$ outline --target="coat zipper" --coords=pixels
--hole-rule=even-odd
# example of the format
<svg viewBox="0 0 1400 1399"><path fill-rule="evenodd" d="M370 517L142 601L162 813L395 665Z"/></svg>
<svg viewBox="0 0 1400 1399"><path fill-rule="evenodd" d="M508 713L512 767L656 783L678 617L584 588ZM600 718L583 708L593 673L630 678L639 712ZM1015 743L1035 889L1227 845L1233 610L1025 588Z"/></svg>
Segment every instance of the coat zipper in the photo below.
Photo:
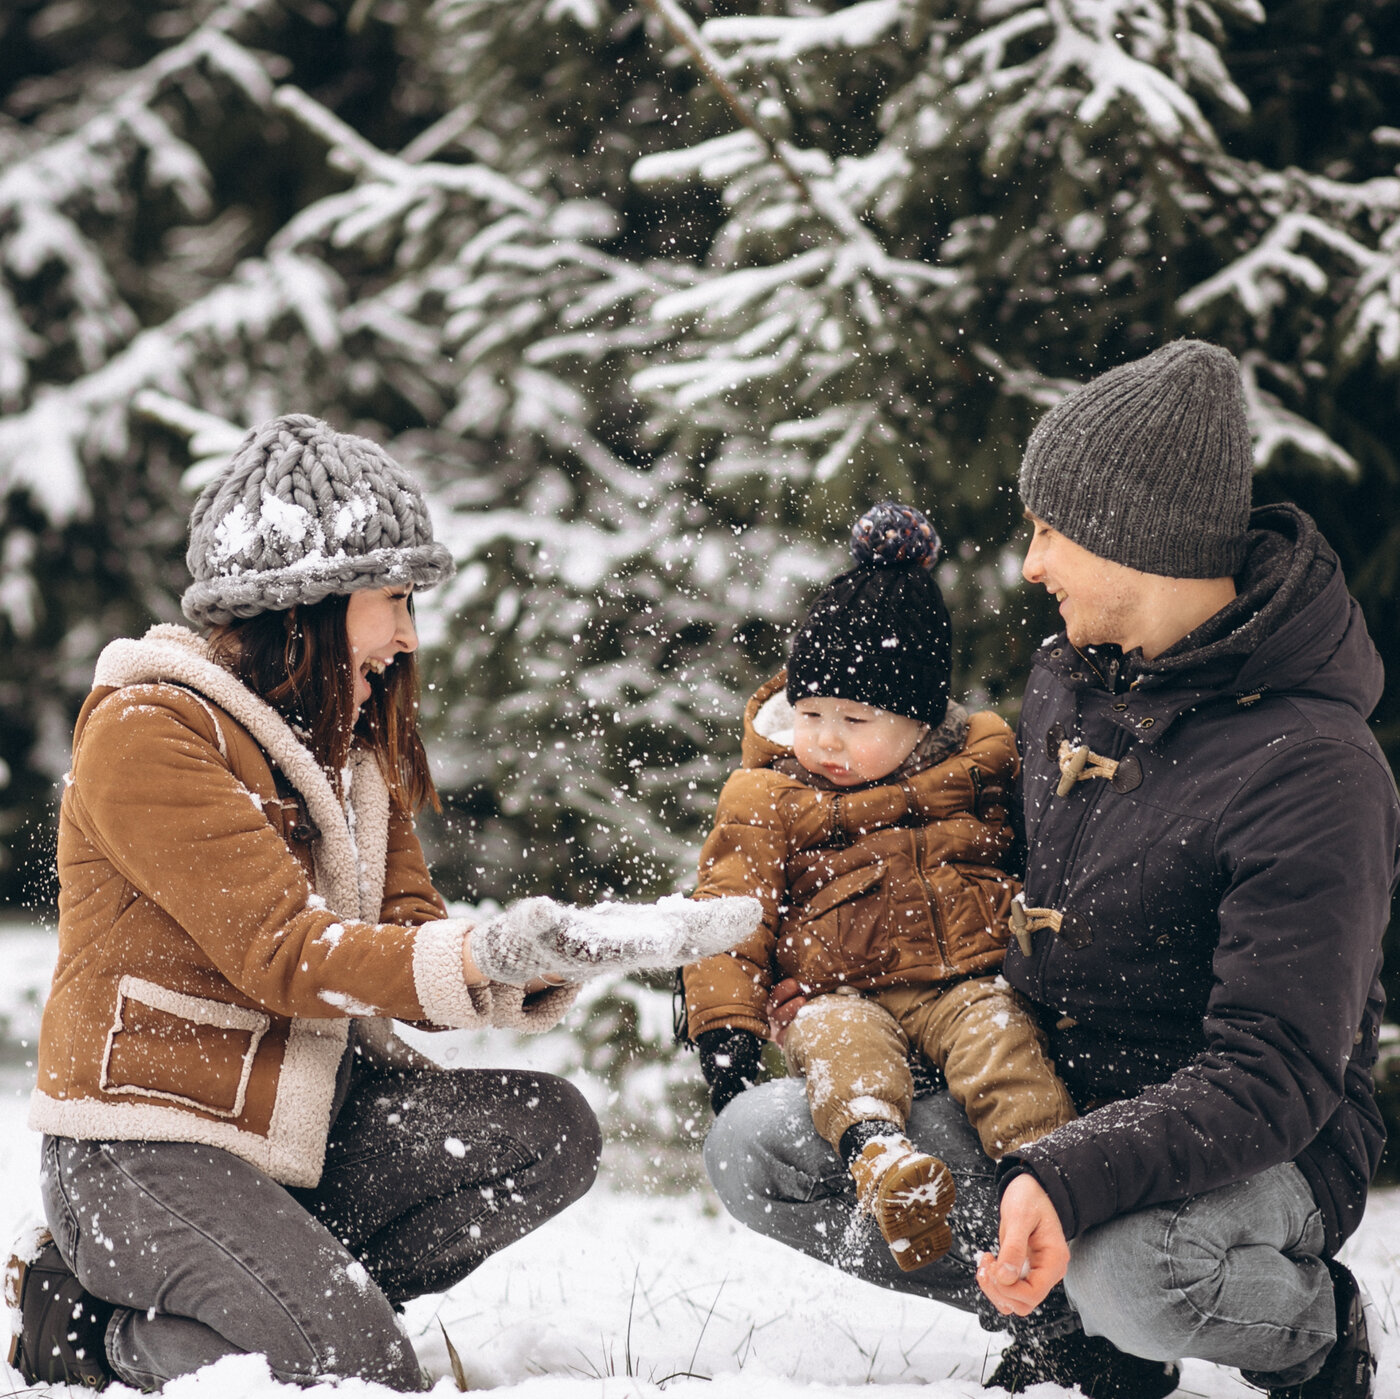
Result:
<svg viewBox="0 0 1400 1399"><path fill-rule="evenodd" d="M952 971L952 965L946 941L946 935L935 895L925 874L918 850L917 832L910 831L910 836L913 865L925 894L936 944L939 950L944 971Z"/></svg>
<svg viewBox="0 0 1400 1399"><path fill-rule="evenodd" d="M1086 793L1086 800L1068 851L1059 874L1050 906L1065 912L1064 904L1067 892L1069 874L1075 868L1090 819L1097 809L1099 792L1095 791L1091 798ZM1047 965L1054 938L1046 938L1036 968L1037 987L1045 998ZM1131 741L1128 736L1116 732L1112 746L1113 750L1121 750ZM1082 733L1084 719L1082 702L1076 697L1075 705L1077 726ZM1096 667L1092 667L1102 682L1105 678ZM1113 751L1112 756L1120 756L1119 751Z"/></svg>

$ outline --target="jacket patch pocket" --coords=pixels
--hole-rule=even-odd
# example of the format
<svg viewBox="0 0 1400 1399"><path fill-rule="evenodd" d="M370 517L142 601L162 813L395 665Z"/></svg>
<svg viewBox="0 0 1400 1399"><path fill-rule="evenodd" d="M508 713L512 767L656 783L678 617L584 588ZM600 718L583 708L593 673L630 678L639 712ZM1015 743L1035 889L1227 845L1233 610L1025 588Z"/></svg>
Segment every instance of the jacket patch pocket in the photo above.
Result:
<svg viewBox="0 0 1400 1399"><path fill-rule="evenodd" d="M269 1015L213 1000L186 995L136 977L126 976L120 981L115 1018L107 1038L99 1087L105 1092L161 1099L222 1118L236 1118L242 1111L256 1051L271 1022Z"/></svg>
<svg viewBox="0 0 1400 1399"><path fill-rule="evenodd" d="M988 957L999 957L1009 940L1009 915L1011 900L1020 887L1018 882L993 867L971 864L957 864L942 867L929 878L939 900L945 925L949 957L962 970L979 969Z"/></svg>
<svg viewBox="0 0 1400 1399"><path fill-rule="evenodd" d="M829 954L829 971L853 974L872 973L890 959L893 947L881 935L881 924L885 901L882 886L886 867L879 862L865 865L833 879L810 897L806 904L801 931L813 937Z"/></svg>

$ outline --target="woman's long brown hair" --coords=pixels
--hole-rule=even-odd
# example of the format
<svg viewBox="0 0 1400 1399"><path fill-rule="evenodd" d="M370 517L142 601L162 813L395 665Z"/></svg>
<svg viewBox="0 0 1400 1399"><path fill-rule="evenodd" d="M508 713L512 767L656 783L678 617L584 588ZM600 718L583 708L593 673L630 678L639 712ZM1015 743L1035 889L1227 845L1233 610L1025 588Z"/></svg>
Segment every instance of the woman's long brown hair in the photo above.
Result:
<svg viewBox="0 0 1400 1399"><path fill-rule="evenodd" d="M441 809L417 726L419 683L415 655L401 652L383 675L369 675L371 694L356 719L354 701L355 668L346 630L348 595L339 595L312 605L262 613L212 629L209 639L212 656L283 716L297 731L325 771L337 794L343 797L343 774L354 739L359 736L374 752L396 810L409 816L428 804Z"/></svg>

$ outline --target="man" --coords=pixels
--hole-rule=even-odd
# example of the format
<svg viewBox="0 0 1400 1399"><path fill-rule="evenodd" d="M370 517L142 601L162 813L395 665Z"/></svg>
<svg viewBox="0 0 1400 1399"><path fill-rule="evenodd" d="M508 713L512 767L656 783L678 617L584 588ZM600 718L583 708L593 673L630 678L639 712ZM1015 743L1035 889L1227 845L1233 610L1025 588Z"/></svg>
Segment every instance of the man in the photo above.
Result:
<svg viewBox="0 0 1400 1399"><path fill-rule="evenodd" d="M1332 553L1307 516L1290 505L1248 511L1252 466L1237 364L1223 349L1182 340L1070 393L1041 420L1026 450L1019 487L1034 533L1022 572L1057 598L1065 629L1037 654L1020 720L1027 875L1004 975L1032 1002L1083 1118L1004 1159L989 1186L944 1095L919 1100L908 1135L953 1166L959 1191L954 1252L943 1273L912 1274L912 1290L970 1307L955 1264L971 1259L999 1191L999 1251L982 1255L976 1281L1014 1333L991 1382L1015 1393L1041 1382L1077 1385L1094 1399L1151 1399L1176 1387L1176 1361L1188 1355L1235 1367L1277 1399L1364 1399L1372 1394L1375 1341L1356 1282L1334 1254L1360 1221L1384 1137L1371 1086L1381 1018L1380 944L1399 867L1400 807L1388 768L1364 721L1381 693L1381 665ZM844 1260L811 1233L836 1203L817 1153L772 1112L788 1089L776 1083L740 1096L719 1118L706 1146L707 1165L724 1201L743 1221L838 1264ZM789 1020L800 997L775 1010Z"/></svg>

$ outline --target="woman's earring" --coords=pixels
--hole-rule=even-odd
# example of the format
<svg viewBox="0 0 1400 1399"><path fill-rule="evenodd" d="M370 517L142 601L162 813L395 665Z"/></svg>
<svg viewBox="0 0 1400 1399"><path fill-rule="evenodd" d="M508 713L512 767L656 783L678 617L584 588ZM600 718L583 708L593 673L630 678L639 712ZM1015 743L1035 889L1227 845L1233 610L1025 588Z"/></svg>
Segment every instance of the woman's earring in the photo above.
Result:
<svg viewBox="0 0 1400 1399"><path fill-rule="evenodd" d="M294 608L288 619L288 633L285 650L286 669L289 675L295 671L302 658L303 634L299 619Z"/></svg>

